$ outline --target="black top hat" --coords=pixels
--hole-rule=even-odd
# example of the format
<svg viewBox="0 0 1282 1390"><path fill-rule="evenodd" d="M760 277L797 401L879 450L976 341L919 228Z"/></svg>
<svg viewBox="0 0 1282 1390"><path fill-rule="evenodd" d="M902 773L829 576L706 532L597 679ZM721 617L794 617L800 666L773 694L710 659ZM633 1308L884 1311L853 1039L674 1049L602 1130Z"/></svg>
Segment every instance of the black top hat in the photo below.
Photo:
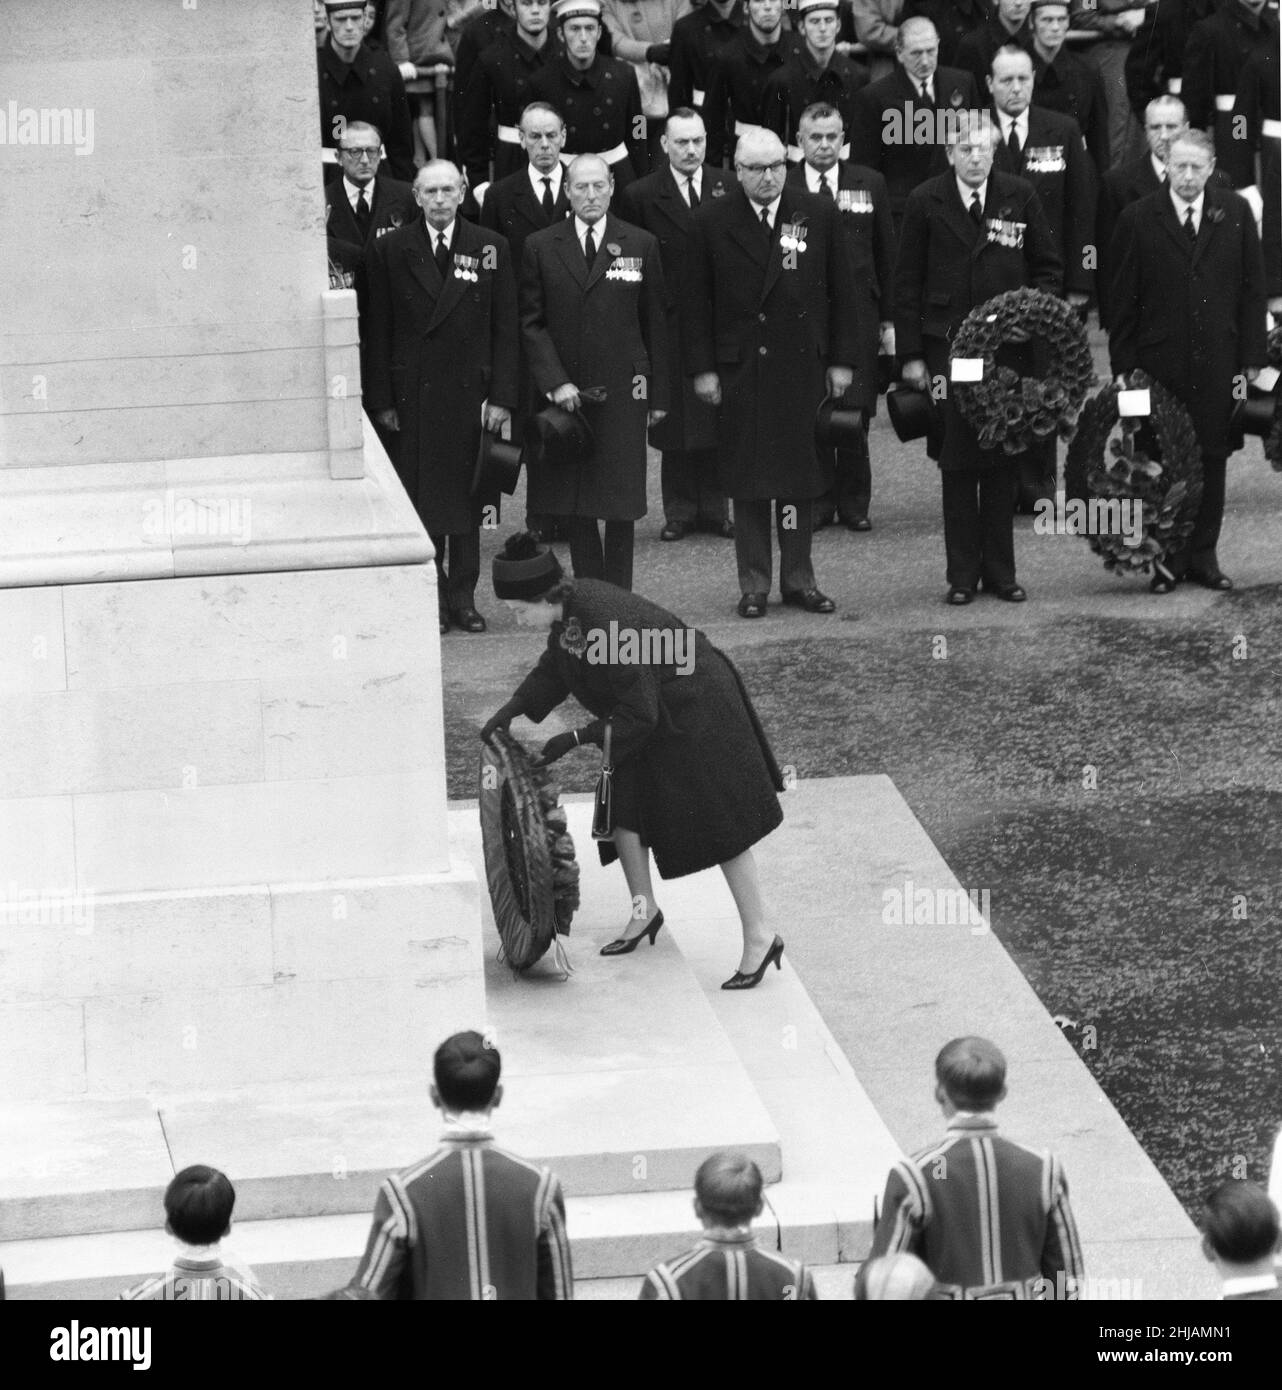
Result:
<svg viewBox="0 0 1282 1390"><path fill-rule="evenodd" d="M887 409L891 424L901 442L907 443L926 437L929 448L942 441L942 422L939 411L929 393L901 384L886 394Z"/></svg>
<svg viewBox="0 0 1282 1390"><path fill-rule="evenodd" d="M588 461L593 455L595 444L592 430L581 409L571 412L552 403L527 419L524 434L524 443L528 461L552 465L578 464Z"/></svg>
<svg viewBox="0 0 1282 1390"><path fill-rule="evenodd" d="M1267 437L1272 428L1277 406L1276 390L1263 391L1251 383L1246 397L1235 402L1230 418L1230 429L1233 435Z"/></svg>
<svg viewBox="0 0 1282 1390"><path fill-rule="evenodd" d="M482 429L470 494L483 496L501 492L508 495L514 494L519 476L523 454L521 447L504 440L494 433Z"/></svg>
<svg viewBox="0 0 1282 1390"><path fill-rule="evenodd" d="M863 412L859 409L843 406L836 400L827 397L821 404L816 415L815 430L816 447L822 450L854 447L864 436Z"/></svg>

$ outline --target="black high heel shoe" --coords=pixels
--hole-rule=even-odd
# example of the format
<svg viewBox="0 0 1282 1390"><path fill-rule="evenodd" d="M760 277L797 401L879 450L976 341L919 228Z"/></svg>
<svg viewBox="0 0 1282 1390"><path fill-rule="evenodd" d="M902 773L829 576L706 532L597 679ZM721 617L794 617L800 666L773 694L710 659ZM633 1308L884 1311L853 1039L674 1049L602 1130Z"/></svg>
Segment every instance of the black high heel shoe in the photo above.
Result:
<svg viewBox="0 0 1282 1390"><path fill-rule="evenodd" d="M630 938L622 937L611 941L602 948L599 954L603 956L615 956L630 953L636 949L642 939L648 936L651 946L664 922L663 914L660 910L638 936Z"/></svg>
<svg viewBox="0 0 1282 1390"><path fill-rule="evenodd" d="M727 981L722 984L721 990L745 990L754 988L761 980L769 965L773 962L777 969L781 970L781 960L784 949L784 942L777 934L758 969L750 974L738 971Z"/></svg>

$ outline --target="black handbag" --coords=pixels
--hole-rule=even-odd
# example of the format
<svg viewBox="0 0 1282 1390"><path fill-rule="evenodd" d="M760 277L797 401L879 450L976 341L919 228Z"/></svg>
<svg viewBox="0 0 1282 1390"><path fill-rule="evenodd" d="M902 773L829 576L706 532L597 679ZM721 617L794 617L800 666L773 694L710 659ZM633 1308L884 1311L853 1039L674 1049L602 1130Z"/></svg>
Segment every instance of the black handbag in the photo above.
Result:
<svg viewBox="0 0 1282 1390"><path fill-rule="evenodd" d="M606 721L604 730L602 750L602 764L595 792L592 826L592 837L596 840L612 840L614 827L613 784L613 767L611 761L611 721Z"/></svg>

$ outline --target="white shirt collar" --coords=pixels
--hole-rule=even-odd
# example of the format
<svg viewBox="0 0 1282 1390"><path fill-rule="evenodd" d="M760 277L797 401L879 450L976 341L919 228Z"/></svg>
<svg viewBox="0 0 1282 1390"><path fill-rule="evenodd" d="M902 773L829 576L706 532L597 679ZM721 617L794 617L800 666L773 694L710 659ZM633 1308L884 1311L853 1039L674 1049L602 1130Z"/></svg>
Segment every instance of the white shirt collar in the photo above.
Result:
<svg viewBox="0 0 1282 1390"><path fill-rule="evenodd" d="M671 166L669 166L673 177L683 198L688 200L688 180L693 180L694 188L697 195L702 199L702 165L692 173L688 175L679 171Z"/></svg>
<svg viewBox="0 0 1282 1390"><path fill-rule="evenodd" d="M373 182L363 187L354 184L344 175L342 180L349 205L355 210L358 197L364 191L367 203L372 209L374 186Z"/></svg>
<svg viewBox="0 0 1282 1390"><path fill-rule="evenodd" d="M956 178L956 184L961 201L968 214L974 194L978 193L982 210L986 205L987 180L977 188L972 188L963 182L960 178Z"/></svg>
<svg viewBox="0 0 1282 1390"><path fill-rule="evenodd" d="M1170 196L1178 219L1183 225L1188 208L1192 208L1194 225L1200 229L1200 224L1203 211L1204 199L1204 191L1190 204L1176 194L1173 188L1170 188Z"/></svg>
<svg viewBox="0 0 1282 1390"><path fill-rule="evenodd" d="M828 171L820 171L806 162L803 166L805 173L808 190L813 193L818 193L821 183L826 182L831 189L836 192L839 180L839 165L833 165Z"/></svg>
<svg viewBox="0 0 1282 1390"><path fill-rule="evenodd" d="M773 229L777 221L782 192L770 204L766 205L768 209L770 226ZM755 202L751 203L753 214L757 221L761 220L761 205Z"/></svg>
<svg viewBox="0 0 1282 1390"><path fill-rule="evenodd" d="M604 227L605 217L590 226L597 249L601 247L604 236ZM576 215L574 219L576 236L582 248L589 225Z"/></svg>
<svg viewBox="0 0 1282 1390"><path fill-rule="evenodd" d="M558 198L564 166L558 161L557 166L547 174L543 174L531 163L527 164L528 175L537 200L541 202L543 195L543 179L548 179L551 184L551 194L554 201Z"/></svg>
<svg viewBox="0 0 1282 1390"><path fill-rule="evenodd" d="M1167 177L1167 173L1166 166L1155 156L1150 152L1148 156L1155 174L1160 183L1165 182Z"/></svg>
<svg viewBox="0 0 1282 1390"><path fill-rule="evenodd" d="M431 250L435 253L439 238L442 233L425 221L426 228L428 233ZM455 234L456 222L452 220L443 231L446 247L451 250Z"/></svg>
<svg viewBox="0 0 1282 1390"><path fill-rule="evenodd" d="M1001 125L1001 134L1004 141L1009 139L1009 132L1012 121L1017 131L1022 146L1026 145L1028 136L1028 121L1029 111L1026 107L1023 112L1016 116L1012 117L1005 113L998 113Z"/></svg>
<svg viewBox="0 0 1282 1390"><path fill-rule="evenodd" d="M1279 1287L1279 1281L1276 1274L1260 1274L1260 1275L1225 1278L1222 1283L1222 1297L1272 1290Z"/></svg>

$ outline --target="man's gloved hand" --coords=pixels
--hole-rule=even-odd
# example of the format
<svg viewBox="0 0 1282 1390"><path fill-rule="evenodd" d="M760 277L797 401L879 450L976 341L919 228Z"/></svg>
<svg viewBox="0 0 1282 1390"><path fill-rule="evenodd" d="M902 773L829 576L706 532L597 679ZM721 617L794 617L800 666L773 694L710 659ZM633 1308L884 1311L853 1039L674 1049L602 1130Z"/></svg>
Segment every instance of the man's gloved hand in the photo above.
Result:
<svg viewBox="0 0 1282 1390"><path fill-rule="evenodd" d="M501 729L506 733L513 718L522 713L521 707L510 701L496 712L482 728L480 732L481 739L488 742L495 731Z"/></svg>
<svg viewBox="0 0 1282 1390"><path fill-rule="evenodd" d="M646 50L646 61L654 64L663 65L669 64L671 47L670 43L664 42L649 45Z"/></svg>
<svg viewBox="0 0 1282 1390"><path fill-rule="evenodd" d="M539 755L536 766L545 767L557 761L580 745L575 732L565 732L556 735L545 743Z"/></svg>

